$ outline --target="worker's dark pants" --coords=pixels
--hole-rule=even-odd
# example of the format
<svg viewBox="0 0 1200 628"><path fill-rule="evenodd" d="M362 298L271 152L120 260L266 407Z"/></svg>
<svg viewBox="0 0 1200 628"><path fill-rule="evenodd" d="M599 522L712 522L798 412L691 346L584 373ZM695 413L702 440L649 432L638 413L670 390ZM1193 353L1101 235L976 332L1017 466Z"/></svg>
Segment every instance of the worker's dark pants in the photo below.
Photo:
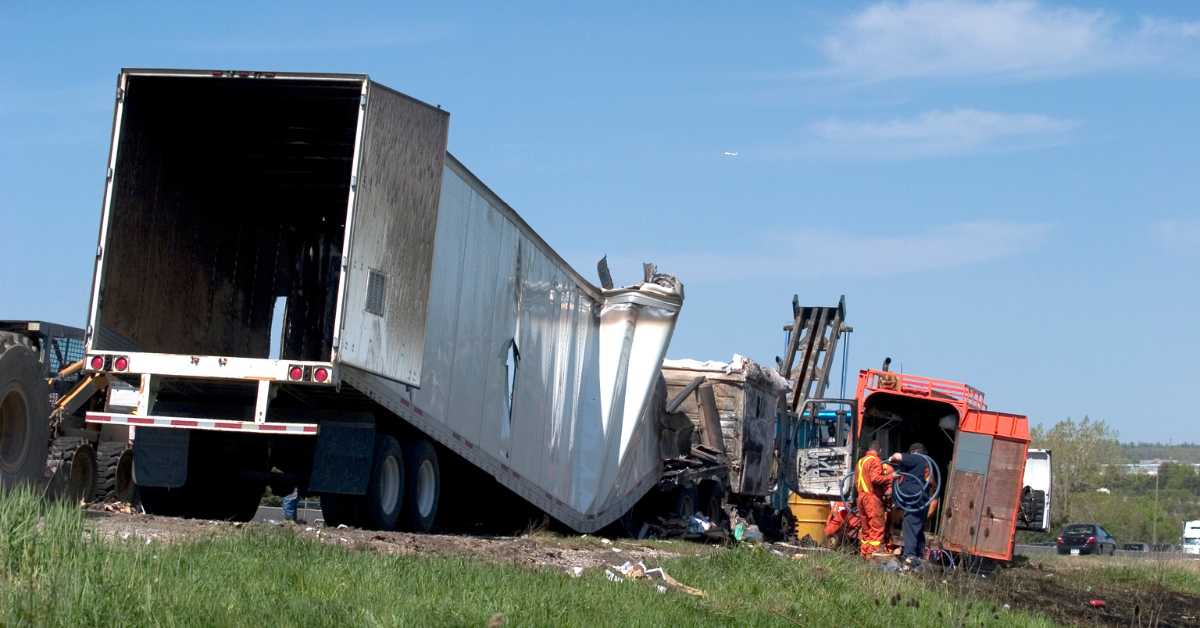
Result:
<svg viewBox="0 0 1200 628"><path fill-rule="evenodd" d="M914 513L905 511L902 522L903 556L908 557L922 558L925 546L925 537L924 530L927 512L922 510Z"/></svg>

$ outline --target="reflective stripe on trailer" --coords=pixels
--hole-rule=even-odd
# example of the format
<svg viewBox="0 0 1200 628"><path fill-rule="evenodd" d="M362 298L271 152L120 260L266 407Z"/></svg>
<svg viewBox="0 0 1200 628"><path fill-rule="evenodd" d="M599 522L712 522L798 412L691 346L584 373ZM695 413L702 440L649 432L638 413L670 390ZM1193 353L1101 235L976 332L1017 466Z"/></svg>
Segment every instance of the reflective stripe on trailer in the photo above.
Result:
<svg viewBox="0 0 1200 628"><path fill-rule="evenodd" d="M123 425L223 431L269 433L303 435L314 435L318 433L318 425L306 423L256 423L252 421L239 421L175 417L159 417L99 412L87 412L85 418L86 422L95 423L124 424Z"/></svg>

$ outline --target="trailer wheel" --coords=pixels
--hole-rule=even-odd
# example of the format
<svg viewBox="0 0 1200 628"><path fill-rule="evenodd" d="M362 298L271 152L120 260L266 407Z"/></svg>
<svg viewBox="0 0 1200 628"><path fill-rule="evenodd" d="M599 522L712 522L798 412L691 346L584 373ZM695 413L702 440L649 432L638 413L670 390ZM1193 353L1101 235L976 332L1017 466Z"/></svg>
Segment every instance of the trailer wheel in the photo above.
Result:
<svg viewBox="0 0 1200 628"><path fill-rule="evenodd" d="M429 532L434 528L441 499L442 477L441 467L436 449L430 441L424 438L418 438L406 443L405 452L406 473L405 500L401 523L404 529L419 532Z"/></svg>
<svg viewBox="0 0 1200 628"><path fill-rule="evenodd" d="M21 484L35 484L40 481L47 461L49 438L49 389L36 354L11 334L4 334L0 339L0 489L7 490Z"/></svg>
<svg viewBox="0 0 1200 628"><path fill-rule="evenodd" d="M365 524L370 528L384 530L395 530L404 505L405 479L405 463L401 447L395 437L385 434L379 434L376 439L376 447L370 480L366 496L365 512L366 518Z"/></svg>

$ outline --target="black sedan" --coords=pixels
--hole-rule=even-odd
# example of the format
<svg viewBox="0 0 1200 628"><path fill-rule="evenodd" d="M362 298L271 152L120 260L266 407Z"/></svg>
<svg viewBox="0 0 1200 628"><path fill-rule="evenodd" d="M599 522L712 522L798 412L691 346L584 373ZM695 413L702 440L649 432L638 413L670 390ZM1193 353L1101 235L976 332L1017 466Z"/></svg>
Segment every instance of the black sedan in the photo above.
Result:
<svg viewBox="0 0 1200 628"><path fill-rule="evenodd" d="M1057 554L1070 554L1075 555L1088 554L1113 555L1118 547L1114 538L1100 526L1095 524L1071 524L1064 527L1061 534L1056 540Z"/></svg>

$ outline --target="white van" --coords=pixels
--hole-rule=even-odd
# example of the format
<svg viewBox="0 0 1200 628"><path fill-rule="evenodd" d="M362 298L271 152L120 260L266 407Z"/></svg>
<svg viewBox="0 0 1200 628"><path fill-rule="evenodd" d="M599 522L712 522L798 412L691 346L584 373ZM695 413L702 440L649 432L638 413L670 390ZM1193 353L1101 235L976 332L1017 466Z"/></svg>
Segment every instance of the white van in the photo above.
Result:
<svg viewBox="0 0 1200 628"><path fill-rule="evenodd" d="M1200 555L1200 520L1185 521L1182 536L1182 549L1185 554Z"/></svg>
<svg viewBox="0 0 1200 628"><path fill-rule="evenodd" d="M1019 529L1035 531L1045 531L1050 529L1052 471L1050 450L1041 449L1028 449L1023 479L1023 487L1018 524Z"/></svg>

